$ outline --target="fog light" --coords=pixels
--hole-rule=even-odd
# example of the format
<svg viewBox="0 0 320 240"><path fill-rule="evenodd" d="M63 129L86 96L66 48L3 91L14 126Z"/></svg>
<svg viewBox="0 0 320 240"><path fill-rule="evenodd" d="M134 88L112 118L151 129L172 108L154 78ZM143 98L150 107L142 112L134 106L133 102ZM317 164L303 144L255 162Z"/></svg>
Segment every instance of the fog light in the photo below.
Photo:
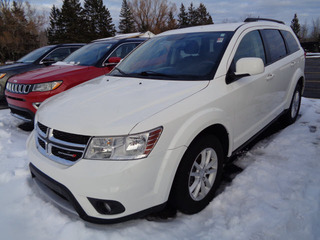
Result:
<svg viewBox="0 0 320 240"><path fill-rule="evenodd" d="M41 103L42 102L37 102L32 104L35 109L38 109Z"/></svg>
<svg viewBox="0 0 320 240"><path fill-rule="evenodd" d="M119 214L125 211L125 207L119 202L111 200L104 200L91 198L87 198L99 214L110 215Z"/></svg>

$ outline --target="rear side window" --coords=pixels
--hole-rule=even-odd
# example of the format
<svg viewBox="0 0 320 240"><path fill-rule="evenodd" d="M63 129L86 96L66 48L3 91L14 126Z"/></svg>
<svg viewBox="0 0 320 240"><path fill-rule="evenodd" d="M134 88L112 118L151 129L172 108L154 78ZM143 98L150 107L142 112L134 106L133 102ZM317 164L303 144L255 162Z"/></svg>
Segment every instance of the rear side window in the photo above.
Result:
<svg viewBox="0 0 320 240"><path fill-rule="evenodd" d="M287 45L288 51L289 54L293 53L299 50L300 49L299 45L296 40L290 32L282 30L281 33L283 36L285 40Z"/></svg>
<svg viewBox="0 0 320 240"><path fill-rule="evenodd" d="M269 64L274 62L286 56L286 47L283 39L279 31L278 30L270 29L265 29L261 31L265 44L266 42L267 50L267 63Z"/></svg>
<svg viewBox="0 0 320 240"><path fill-rule="evenodd" d="M60 61L67 57L67 56L71 54L71 52L70 48L57 48L48 55L46 56L44 60L49 60L56 61L54 62Z"/></svg>

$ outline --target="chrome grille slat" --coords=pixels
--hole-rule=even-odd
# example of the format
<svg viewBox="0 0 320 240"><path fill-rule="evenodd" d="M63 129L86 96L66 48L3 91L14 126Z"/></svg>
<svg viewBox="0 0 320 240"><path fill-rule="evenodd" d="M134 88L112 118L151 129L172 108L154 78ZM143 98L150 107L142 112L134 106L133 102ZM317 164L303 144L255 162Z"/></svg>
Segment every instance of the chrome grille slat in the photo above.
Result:
<svg viewBox="0 0 320 240"><path fill-rule="evenodd" d="M23 94L27 94L31 92L32 86L31 84L25 84L11 83L7 83L6 88L7 91L9 92Z"/></svg>
<svg viewBox="0 0 320 240"><path fill-rule="evenodd" d="M85 136L67 133L52 129L38 122L36 125L36 144L38 149L40 153L52 160L60 163L66 165L72 165L83 157L88 142L89 142L90 138L89 136ZM62 139L57 139L54 134L55 130L61 134L58 136ZM79 139L86 140L86 142L76 143ZM73 140L76 142L67 141L69 140Z"/></svg>

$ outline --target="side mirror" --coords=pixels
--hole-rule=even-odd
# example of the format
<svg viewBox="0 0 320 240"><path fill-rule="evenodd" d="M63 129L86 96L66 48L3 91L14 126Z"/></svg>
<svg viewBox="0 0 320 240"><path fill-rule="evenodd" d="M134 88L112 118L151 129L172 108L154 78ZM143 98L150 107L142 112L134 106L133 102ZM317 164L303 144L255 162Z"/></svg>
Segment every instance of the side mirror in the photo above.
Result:
<svg viewBox="0 0 320 240"><path fill-rule="evenodd" d="M235 72L231 70L231 67L229 70L226 77L226 83L229 84L243 77L248 76L260 74L264 72L264 63L262 59L260 58L249 57L247 58L243 58L239 59L236 63L235 70Z"/></svg>
<svg viewBox="0 0 320 240"><path fill-rule="evenodd" d="M121 60L121 58L119 57L113 57L109 58L105 64L104 65L104 66L109 67L109 66L112 67L116 66Z"/></svg>
<svg viewBox="0 0 320 240"><path fill-rule="evenodd" d="M260 58L255 58L251 57L253 58L243 58L239 59L236 63L236 70L235 74L236 76L247 75L255 75L260 74L264 72L264 64L262 59Z"/></svg>

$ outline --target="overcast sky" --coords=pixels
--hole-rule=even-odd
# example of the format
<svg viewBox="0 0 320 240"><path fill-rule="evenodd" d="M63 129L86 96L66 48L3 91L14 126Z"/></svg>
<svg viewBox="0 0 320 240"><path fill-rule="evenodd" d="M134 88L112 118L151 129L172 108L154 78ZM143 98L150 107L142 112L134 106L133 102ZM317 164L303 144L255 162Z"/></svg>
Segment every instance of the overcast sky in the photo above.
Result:
<svg viewBox="0 0 320 240"><path fill-rule="evenodd" d="M177 7L176 15L178 14L182 1L186 8L189 8L191 1L195 7L198 7L201 2L205 5L208 11L212 16L214 23L220 23L226 21L230 21L235 22L244 20L247 16L256 17L272 18L284 21L289 26L296 12L297 14L301 25L306 22L310 27L312 25L312 21L320 17L320 0L253 0L249 1L241 0L232 0L228 1L224 0L195 0L193 1L168 0L168 2L175 3ZM113 19L113 23L118 27L119 17L122 0L103 0L105 5L109 10ZM61 8L63 0L28 0L32 5L41 11L51 12L50 11L53 4Z"/></svg>

